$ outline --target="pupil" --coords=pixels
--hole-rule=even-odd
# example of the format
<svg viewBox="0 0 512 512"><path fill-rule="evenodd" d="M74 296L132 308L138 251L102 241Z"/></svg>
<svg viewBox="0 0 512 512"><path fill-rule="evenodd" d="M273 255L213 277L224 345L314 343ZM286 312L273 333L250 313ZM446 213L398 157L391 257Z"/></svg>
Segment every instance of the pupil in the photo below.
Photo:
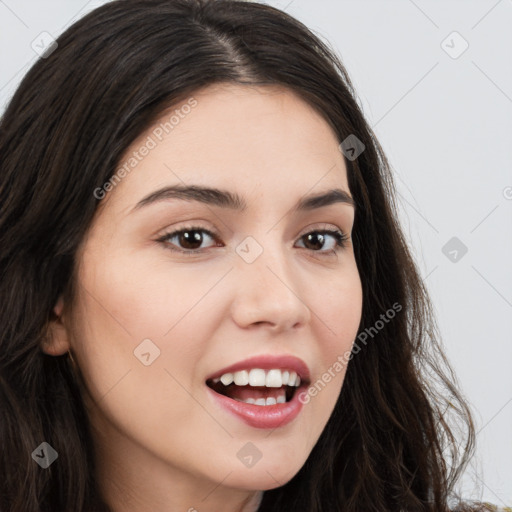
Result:
<svg viewBox="0 0 512 512"><path fill-rule="evenodd" d="M322 239L324 238L322 234L310 234L306 236L308 242L315 239L317 240L317 243L312 245L315 245L315 248L320 249L322 248L324 240ZM320 240L320 243L318 243L318 240Z"/></svg>
<svg viewBox="0 0 512 512"><path fill-rule="evenodd" d="M181 234L181 238L180 242L182 246L188 249L193 249L197 248L201 245L202 239L202 235L197 231L186 231ZM194 246L194 243L199 245L197 247ZM193 235L189 234L193 232ZM192 247L190 246L192 243Z"/></svg>

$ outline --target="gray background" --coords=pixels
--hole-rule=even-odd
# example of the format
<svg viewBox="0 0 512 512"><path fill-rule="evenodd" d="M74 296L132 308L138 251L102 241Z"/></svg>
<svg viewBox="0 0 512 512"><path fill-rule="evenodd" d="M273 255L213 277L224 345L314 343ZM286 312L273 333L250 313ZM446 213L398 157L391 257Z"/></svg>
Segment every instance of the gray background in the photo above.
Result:
<svg viewBox="0 0 512 512"><path fill-rule="evenodd" d="M434 303L445 349L459 379L460 386L473 407L477 426L477 453L459 487L466 498L483 499L501 506L512 506L512 257L512 0L435 1L419 0L268 0L268 4L282 8L305 23L332 46L341 57L355 85L362 108L381 143L395 172L403 225ZM56 37L76 19L105 2L77 0L0 0L0 112L8 101L25 72L38 57L33 48L48 33Z"/></svg>

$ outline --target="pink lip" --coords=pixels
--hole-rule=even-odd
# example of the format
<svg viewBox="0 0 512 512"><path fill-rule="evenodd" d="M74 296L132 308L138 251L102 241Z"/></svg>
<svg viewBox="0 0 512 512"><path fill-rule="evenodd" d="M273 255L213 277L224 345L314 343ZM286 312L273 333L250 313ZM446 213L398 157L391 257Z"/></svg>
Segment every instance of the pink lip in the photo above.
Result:
<svg viewBox="0 0 512 512"><path fill-rule="evenodd" d="M304 405L299 399L299 394L304 392L308 388L305 383L297 388L291 401L267 406L260 406L237 401L216 392L207 386L206 387L210 396L222 407L229 412L237 416L247 424L255 428L266 429L282 427L289 423L298 416Z"/></svg>
<svg viewBox="0 0 512 512"><path fill-rule="evenodd" d="M289 355L273 356L275 355L258 355L238 362L220 370L209 376L206 380L219 378L226 373L232 373L237 371L246 370L257 368L266 369L270 369L293 370L298 374L303 382L305 381L309 382L310 374L309 369L305 362L299 358ZM272 406L264 406L266 407L274 407ZM262 406L255 406L258 407L264 407Z"/></svg>

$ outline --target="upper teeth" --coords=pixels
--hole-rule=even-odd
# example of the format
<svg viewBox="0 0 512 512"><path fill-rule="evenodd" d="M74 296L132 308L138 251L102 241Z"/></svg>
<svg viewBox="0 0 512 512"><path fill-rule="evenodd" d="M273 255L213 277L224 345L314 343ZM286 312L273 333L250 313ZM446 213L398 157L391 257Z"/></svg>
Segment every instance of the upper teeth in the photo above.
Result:
<svg viewBox="0 0 512 512"><path fill-rule="evenodd" d="M243 386L248 385L253 386L280 387L284 385L292 386L296 387L300 386L301 380L295 371L282 370L276 369L265 370L261 369L251 369L250 371L244 370L231 373L225 373L219 378L212 379L215 384L220 381L226 386L234 382L237 386Z"/></svg>

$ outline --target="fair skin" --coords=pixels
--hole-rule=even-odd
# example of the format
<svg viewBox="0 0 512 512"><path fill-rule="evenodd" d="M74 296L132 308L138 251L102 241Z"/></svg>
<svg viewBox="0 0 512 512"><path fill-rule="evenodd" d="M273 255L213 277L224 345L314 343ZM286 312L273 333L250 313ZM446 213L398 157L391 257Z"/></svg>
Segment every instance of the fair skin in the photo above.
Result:
<svg viewBox="0 0 512 512"><path fill-rule="evenodd" d="M333 235L326 235L322 243L307 241L304 234L340 230L350 237L355 214L354 207L342 201L299 213L291 210L301 198L337 188L350 194L345 163L335 135L322 117L290 90L222 84L209 87L193 95L198 103L104 198L78 256L78 293L71 312L61 298L54 308L59 318L51 324L51 337L43 350L55 356L70 350L85 382L84 400L91 421L102 493L115 512L219 512L255 512L263 491L284 485L301 469L326 425L341 390L345 371L338 372L289 424L272 430L251 427L210 400L205 381L207 376L235 362L260 354L292 354L307 362L313 383L354 343L361 317L363 292L350 238L339 248ZM187 184L225 189L241 196L248 204L244 211L173 198L134 208L141 199L164 186ZM179 236L157 242L166 233L197 225L216 234L219 244L203 232L197 255L187 256L168 248L190 250ZM148 337L160 349L160 356L146 367L133 353L137 346ZM249 264L234 250L249 235L264 249L256 260ZM253 468L243 465L236 454L249 441L263 454ZM133 143L127 154L142 146L152 129Z"/></svg>

